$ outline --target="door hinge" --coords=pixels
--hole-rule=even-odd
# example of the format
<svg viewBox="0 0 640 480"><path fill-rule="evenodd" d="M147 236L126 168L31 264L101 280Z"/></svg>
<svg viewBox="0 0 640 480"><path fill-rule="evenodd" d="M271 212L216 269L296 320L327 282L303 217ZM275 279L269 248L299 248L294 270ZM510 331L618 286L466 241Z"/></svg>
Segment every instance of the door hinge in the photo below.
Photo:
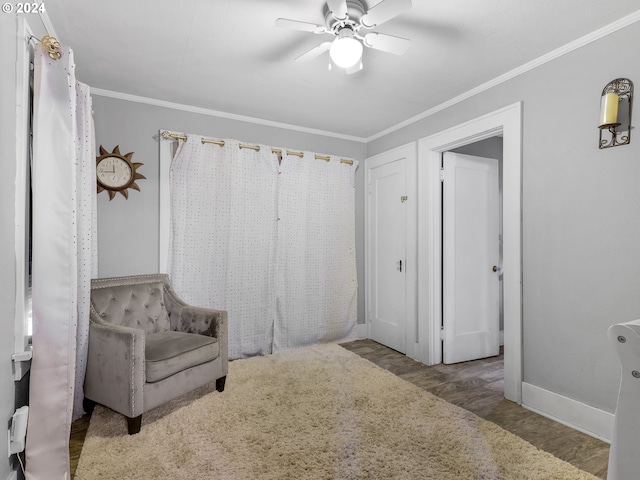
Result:
<svg viewBox="0 0 640 480"><path fill-rule="evenodd" d="M440 340L443 341L445 340L445 333L444 326L441 326L440 333Z"/></svg>
<svg viewBox="0 0 640 480"><path fill-rule="evenodd" d="M443 182L444 180L444 168L443 166L440 170L440 181Z"/></svg>

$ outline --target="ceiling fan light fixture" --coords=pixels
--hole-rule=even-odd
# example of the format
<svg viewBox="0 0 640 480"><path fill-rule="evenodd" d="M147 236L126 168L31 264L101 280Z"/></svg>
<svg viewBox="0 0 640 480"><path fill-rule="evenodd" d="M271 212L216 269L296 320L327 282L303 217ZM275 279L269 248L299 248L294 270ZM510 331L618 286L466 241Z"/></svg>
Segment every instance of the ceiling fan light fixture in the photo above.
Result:
<svg viewBox="0 0 640 480"><path fill-rule="evenodd" d="M367 7L368 0L323 0L325 4L323 10L325 25L281 18L276 19L276 26L307 32L331 34L336 37L333 41L326 41L297 57L295 61L309 61L328 51L330 55L329 71L333 65L345 70L348 75L362 70L362 59L364 46L372 49L399 55L403 55L411 43L409 39L377 32L361 33L363 29L370 29L394 18L410 9L413 0L374 0L375 5L371 9Z"/></svg>
<svg viewBox="0 0 640 480"><path fill-rule="evenodd" d="M336 65L342 68L349 68L357 64L361 59L363 51L363 44L351 36L340 36L332 42L329 52L331 59Z"/></svg>

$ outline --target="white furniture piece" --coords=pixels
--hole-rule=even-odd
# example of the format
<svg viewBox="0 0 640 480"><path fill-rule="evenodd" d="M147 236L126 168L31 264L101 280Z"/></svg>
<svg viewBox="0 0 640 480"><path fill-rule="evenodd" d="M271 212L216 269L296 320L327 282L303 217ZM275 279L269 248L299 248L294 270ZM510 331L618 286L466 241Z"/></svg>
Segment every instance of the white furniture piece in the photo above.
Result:
<svg viewBox="0 0 640 480"><path fill-rule="evenodd" d="M609 329L609 339L613 344L620 358L622 369L621 381L615 417L613 434L610 451L607 480L628 480L640 478L640 319L626 323L613 325Z"/></svg>

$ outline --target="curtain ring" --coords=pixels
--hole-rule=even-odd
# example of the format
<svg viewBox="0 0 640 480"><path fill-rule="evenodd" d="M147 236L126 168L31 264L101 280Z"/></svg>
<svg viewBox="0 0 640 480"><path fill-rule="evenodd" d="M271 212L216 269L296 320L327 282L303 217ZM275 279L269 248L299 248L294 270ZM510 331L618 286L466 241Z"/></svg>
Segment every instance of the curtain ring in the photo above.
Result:
<svg viewBox="0 0 640 480"><path fill-rule="evenodd" d="M42 46L43 46L50 58L55 60L60 59L62 55L60 51L61 45L55 37L48 36L44 36L41 41Z"/></svg>

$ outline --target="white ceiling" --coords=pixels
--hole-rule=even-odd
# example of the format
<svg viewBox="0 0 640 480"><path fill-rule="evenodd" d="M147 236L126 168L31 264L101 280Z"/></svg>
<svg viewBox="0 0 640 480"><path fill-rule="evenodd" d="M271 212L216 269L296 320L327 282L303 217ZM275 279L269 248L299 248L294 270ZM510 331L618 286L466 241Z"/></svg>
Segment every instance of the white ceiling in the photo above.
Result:
<svg viewBox="0 0 640 480"><path fill-rule="evenodd" d="M277 28L274 21L280 17L323 24L323 0L117 0L104 1L58 0L46 4L47 11L61 43L73 47L79 79L92 87L366 139L370 137L632 13L639 9L638 0L413 0L412 9L378 27L372 31L410 38L413 42L404 57L365 48L362 71L348 76L338 69L328 70L328 52L306 64L293 61L297 56L333 37ZM380 0L368 0L369 8Z"/></svg>

